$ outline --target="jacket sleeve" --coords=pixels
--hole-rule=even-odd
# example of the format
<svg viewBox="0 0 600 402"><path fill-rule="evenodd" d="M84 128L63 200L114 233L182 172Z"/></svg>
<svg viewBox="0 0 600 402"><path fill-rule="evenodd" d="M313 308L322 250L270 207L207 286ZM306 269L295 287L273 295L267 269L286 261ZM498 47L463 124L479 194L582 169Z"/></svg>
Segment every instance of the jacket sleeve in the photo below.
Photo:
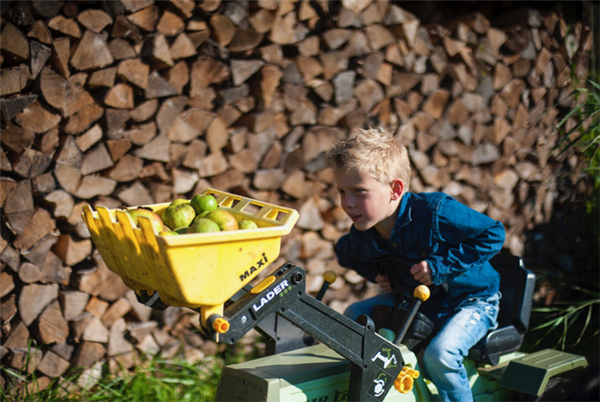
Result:
<svg viewBox="0 0 600 402"><path fill-rule="evenodd" d="M377 274L376 270L373 265L372 259L366 258L359 240L357 238L357 233L352 232L356 229L352 228L350 233L343 236L339 239L334 248L339 264L345 268L349 268L354 270L371 282L375 282L375 278Z"/></svg>
<svg viewBox="0 0 600 402"><path fill-rule="evenodd" d="M434 231L437 235L438 250L426 260L432 271L432 281L436 286L445 283L453 276L458 275L475 266L481 265L486 262L501 250L505 239L505 231L502 223L472 209L450 197L443 197L439 207Z"/></svg>

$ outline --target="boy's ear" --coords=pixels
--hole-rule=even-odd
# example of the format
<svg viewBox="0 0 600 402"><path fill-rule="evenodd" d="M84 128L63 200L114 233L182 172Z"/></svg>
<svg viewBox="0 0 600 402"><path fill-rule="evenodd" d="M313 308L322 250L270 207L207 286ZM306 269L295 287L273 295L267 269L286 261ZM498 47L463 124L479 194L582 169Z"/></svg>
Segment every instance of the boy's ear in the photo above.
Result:
<svg viewBox="0 0 600 402"><path fill-rule="evenodd" d="M391 184L391 200L393 201L398 200L402 196L404 188L404 185L401 179L394 179Z"/></svg>

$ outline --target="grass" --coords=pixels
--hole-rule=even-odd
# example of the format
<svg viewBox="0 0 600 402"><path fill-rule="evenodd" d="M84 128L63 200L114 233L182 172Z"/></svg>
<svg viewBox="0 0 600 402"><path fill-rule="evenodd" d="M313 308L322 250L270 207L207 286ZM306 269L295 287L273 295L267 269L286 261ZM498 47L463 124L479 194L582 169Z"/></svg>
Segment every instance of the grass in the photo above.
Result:
<svg viewBox="0 0 600 402"><path fill-rule="evenodd" d="M184 360L171 359L167 360L157 357L146 358L131 371L126 370L121 373L108 373L106 364L101 365L101 374L98 382L88 388L77 385L82 375L82 371L72 370L60 378L55 379L41 391L40 379L33 375L27 375L26 367L22 372L2 366L0 369L7 382L0 392L0 400L17 402L84 401L88 402L107 401L143 402L154 401L210 401L215 399L221 373L224 366L252 358L258 353L255 349L249 357L242 352L242 346L235 345L214 356L208 357L198 364L192 364Z"/></svg>
<svg viewBox="0 0 600 402"><path fill-rule="evenodd" d="M552 348L588 356L598 357L600 341L600 292L596 286L577 284L576 279L568 280L563 279L560 284L556 284L559 299L546 306L542 306L533 308L529 330L526 335L526 344L529 351Z"/></svg>

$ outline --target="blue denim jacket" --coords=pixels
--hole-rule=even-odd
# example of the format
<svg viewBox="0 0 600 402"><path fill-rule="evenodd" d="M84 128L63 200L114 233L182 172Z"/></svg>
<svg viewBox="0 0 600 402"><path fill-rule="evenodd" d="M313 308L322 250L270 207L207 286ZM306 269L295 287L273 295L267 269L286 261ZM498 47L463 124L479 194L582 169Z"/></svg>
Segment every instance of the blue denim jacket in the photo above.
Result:
<svg viewBox="0 0 600 402"><path fill-rule="evenodd" d="M487 261L502 249L506 233L501 223L466 206L444 193L407 193L403 195L399 208L397 219L389 240L381 239L374 228L361 232L352 227L349 233L341 237L334 248L340 265L355 270L367 279L374 282L377 272L373 262L380 257L397 255L412 265L426 259L432 272L432 281L434 285L446 284L447 290L438 292L422 305L421 312L434 320L455 311L463 301L474 298L486 299L496 294L499 290L499 275ZM405 284L415 288L418 284L407 269L401 269L400 276Z"/></svg>

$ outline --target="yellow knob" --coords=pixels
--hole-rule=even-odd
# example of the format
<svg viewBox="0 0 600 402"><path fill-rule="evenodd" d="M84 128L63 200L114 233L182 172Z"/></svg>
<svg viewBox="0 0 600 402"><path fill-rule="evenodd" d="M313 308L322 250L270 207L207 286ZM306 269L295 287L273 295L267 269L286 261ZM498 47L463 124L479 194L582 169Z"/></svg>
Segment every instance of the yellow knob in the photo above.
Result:
<svg viewBox="0 0 600 402"><path fill-rule="evenodd" d="M395 380L394 385L397 391L403 394L405 394L411 391L413 387L414 381L412 377L408 376L403 376L399 377Z"/></svg>
<svg viewBox="0 0 600 402"><path fill-rule="evenodd" d="M220 334L222 334L226 333L229 329L230 325L228 321L226 319L222 318L216 318L212 325L214 331Z"/></svg>
<svg viewBox="0 0 600 402"><path fill-rule="evenodd" d="M323 276L324 280L328 283L331 284L336 281L337 278L337 274L334 272L330 270L328 271L326 271Z"/></svg>
<svg viewBox="0 0 600 402"><path fill-rule="evenodd" d="M414 291L414 296L422 301L426 301L430 296L430 291L428 287L424 285L419 285Z"/></svg>

